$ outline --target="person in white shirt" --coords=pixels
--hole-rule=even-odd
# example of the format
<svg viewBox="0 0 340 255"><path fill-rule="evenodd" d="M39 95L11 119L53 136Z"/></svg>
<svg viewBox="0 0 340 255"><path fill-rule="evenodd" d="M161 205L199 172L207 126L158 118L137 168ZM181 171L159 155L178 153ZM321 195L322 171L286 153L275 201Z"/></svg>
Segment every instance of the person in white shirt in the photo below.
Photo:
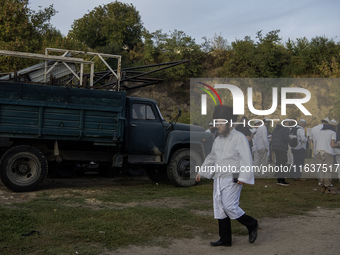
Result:
<svg viewBox="0 0 340 255"><path fill-rule="evenodd" d="M334 119L327 124L324 124L322 129L316 134L315 138L315 142L316 158L317 162L322 167L319 178L321 183L322 189L321 188L322 193L332 194L335 193L331 191L332 183L332 178L331 167L333 164L333 158L334 152L333 148L337 147L338 145L336 142L336 133L333 126L335 126L337 123Z"/></svg>
<svg viewBox="0 0 340 255"><path fill-rule="evenodd" d="M204 132L207 132L212 133L212 131L211 131L213 127L213 123L210 122L209 124L209 128Z"/></svg>
<svg viewBox="0 0 340 255"><path fill-rule="evenodd" d="M212 246L232 246L231 224L230 220L235 219L239 222L247 227L249 235L249 242L252 243L256 240L257 236L258 223L256 219L246 214L239 206L240 197L243 184L254 184L254 174L251 168L252 164L252 159L248 141L246 137L240 132L232 128L229 123L231 119L235 122L237 117L232 114L232 107L224 106L216 106L213 116L216 121L224 124L217 124L218 134L214 142L211 152L206 158L199 170L196 180L200 182L201 176L214 179L213 201L214 207L214 218L218 219L219 227L219 234L220 238L218 241L209 243ZM229 121L228 125L223 123L225 119Z"/></svg>
<svg viewBox="0 0 340 255"><path fill-rule="evenodd" d="M297 129L297 135L296 133L298 144L295 148L291 148L291 150L293 154L293 158L296 171L295 171L294 175L294 179L297 180L304 180L306 179L301 179L301 174L304 168L306 154L307 144L308 139L305 135L304 127L306 126L306 122L303 118L298 122Z"/></svg>
<svg viewBox="0 0 340 255"><path fill-rule="evenodd" d="M318 132L322 129L324 124L329 124L327 123L331 120L327 117L325 117L325 118L321 120L321 123L313 127L310 133L309 140L313 142L313 156L316 161L316 137ZM318 179L319 181L318 185L320 186L321 184L319 177Z"/></svg>
<svg viewBox="0 0 340 255"><path fill-rule="evenodd" d="M329 124L327 123L331 120L327 117L323 119L322 119L320 124L317 125L313 127L310 134L309 139L310 140L313 142L314 155L314 157L316 153L315 146L315 141L317 133L322 129L324 124Z"/></svg>
<svg viewBox="0 0 340 255"><path fill-rule="evenodd" d="M258 127L253 139L253 143L254 161L254 165L260 167L264 166L268 164L268 160L269 144L267 126L269 122L265 118L263 121L263 125ZM254 125L262 124L262 122L258 122Z"/></svg>

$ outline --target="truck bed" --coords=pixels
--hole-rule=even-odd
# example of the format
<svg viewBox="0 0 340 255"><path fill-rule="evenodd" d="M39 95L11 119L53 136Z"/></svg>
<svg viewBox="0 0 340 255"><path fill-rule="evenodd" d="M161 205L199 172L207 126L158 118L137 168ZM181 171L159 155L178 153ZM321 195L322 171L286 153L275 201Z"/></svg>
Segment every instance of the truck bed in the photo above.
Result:
<svg viewBox="0 0 340 255"><path fill-rule="evenodd" d="M97 144L110 145L115 146L119 140L123 138L126 94L123 92L105 91L55 86L37 85L24 83L8 82L0 82L0 137L61 140L75 140L92 141Z"/></svg>

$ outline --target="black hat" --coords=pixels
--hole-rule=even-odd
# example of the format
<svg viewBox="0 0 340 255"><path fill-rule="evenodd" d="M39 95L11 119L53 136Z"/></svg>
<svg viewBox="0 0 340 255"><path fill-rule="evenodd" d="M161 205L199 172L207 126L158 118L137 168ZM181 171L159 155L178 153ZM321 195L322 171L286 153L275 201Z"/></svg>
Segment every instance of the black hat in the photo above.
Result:
<svg viewBox="0 0 340 255"><path fill-rule="evenodd" d="M228 120L228 121L232 119L233 122L235 122L237 118L237 115L233 115L233 108L229 106L219 105L217 107L216 105L213 115L213 119L224 119Z"/></svg>

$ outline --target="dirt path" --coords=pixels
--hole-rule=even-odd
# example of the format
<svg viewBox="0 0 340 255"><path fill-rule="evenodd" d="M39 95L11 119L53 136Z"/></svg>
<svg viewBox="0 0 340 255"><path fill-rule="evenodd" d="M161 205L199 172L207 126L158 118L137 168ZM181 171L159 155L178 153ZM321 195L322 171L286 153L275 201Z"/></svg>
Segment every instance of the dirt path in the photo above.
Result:
<svg viewBox="0 0 340 255"><path fill-rule="evenodd" d="M190 254L197 255L214 254L218 255L222 254L245 255L249 254L274 255L290 255L294 254L319 255L333 255L340 254L340 209L328 210L319 208L319 209L302 216L296 216L285 218L264 218L259 221L260 228L257 241L253 244L248 243L246 236L233 236L233 247L209 247L209 240L201 240L200 238L175 240L170 244L168 248L158 247L149 247L131 246L127 248L120 249L115 252L106 254L115 254L126 255L130 254L147 255L185 255Z"/></svg>

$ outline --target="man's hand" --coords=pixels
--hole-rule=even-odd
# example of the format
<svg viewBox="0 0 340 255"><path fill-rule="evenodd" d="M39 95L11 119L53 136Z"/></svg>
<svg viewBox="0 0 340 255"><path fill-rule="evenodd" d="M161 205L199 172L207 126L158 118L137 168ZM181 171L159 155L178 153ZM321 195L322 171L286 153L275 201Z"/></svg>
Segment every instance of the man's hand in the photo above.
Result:
<svg viewBox="0 0 340 255"><path fill-rule="evenodd" d="M237 181L237 184L243 185L244 183L240 181Z"/></svg>
<svg viewBox="0 0 340 255"><path fill-rule="evenodd" d="M201 176L198 174L197 173L196 180L198 183L201 179Z"/></svg>

